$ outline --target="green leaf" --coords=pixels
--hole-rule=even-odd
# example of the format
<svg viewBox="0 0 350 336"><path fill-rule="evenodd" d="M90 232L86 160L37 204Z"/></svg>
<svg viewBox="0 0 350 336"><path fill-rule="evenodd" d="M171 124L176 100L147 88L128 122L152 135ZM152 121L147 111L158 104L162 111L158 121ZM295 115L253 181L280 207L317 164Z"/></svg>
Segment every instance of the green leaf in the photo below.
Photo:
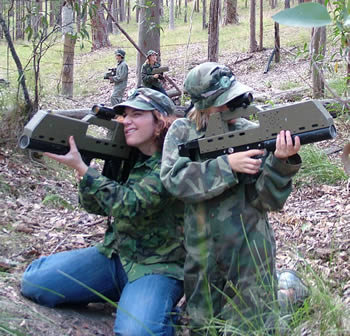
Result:
<svg viewBox="0 0 350 336"><path fill-rule="evenodd" d="M326 7L320 4L311 2L309 3L303 3L293 8L286 9L276 14L272 18L278 23L290 26L303 27L319 27L327 25L332 22L329 14Z"/></svg>

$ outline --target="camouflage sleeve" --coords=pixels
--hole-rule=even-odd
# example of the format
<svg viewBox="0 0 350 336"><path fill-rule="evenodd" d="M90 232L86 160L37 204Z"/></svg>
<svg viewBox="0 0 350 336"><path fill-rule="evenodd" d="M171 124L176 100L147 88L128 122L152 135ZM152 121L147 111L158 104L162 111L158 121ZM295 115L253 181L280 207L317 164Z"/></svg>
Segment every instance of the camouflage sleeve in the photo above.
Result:
<svg viewBox="0 0 350 336"><path fill-rule="evenodd" d="M149 87L157 83L158 80L152 76L154 75L151 74L152 70L152 69L148 64L144 63L142 66L141 71L141 75L142 81L145 86L149 86Z"/></svg>
<svg viewBox="0 0 350 336"><path fill-rule="evenodd" d="M281 209L285 203L292 190L292 179L301 167L301 159L299 155L295 155L289 158L287 162L278 159L271 153L266 160L264 168L255 185L255 196L252 204L257 208L266 211L272 211Z"/></svg>
<svg viewBox="0 0 350 336"><path fill-rule="evenodd" d="M163 149L161 172L160 177L166 189L176 197L184 201L194 203L210 199L222 193L234 185L238 183L237 175L233 173L230 166L226 155L202 162L195 162L186 157L179 157L178 145L188 141L188 135L190 127L190 121L184 118L175 121L170 128L166 137Z"/></svg>
<svg viewBox="0 0 350 336"><path fill-rule="evenodd" d="M125 81L128 75L128 67L126 63L124 62L123 61L120 65L120 66L117 67L116 74L113 78L113 80L116 84L117 83Z"/></svg>
<svg viewBox="0 0 350 336"><path fill-rule="evenodd" d="M160 167L158 166L149 173L133 183L123 185L113 180L108 179L92 168L89 168L79 186L79 194L82 205L87 212L120 218L131 218L139 216L151 216L154 212L159 211L159 207L162 203L162 201L166 201L165 192L159 177Z"/></svg>

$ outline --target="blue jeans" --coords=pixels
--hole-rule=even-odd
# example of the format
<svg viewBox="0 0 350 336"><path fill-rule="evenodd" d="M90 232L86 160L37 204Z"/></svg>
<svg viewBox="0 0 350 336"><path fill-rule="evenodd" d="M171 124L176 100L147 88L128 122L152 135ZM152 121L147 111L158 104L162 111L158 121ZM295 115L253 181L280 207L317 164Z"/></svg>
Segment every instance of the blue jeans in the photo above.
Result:
<svg viewBox="0 0 350 336"><path fill-rule="evenodd" d="M170 336L174 335L173 318L173 312L176 304L183 294L183 281L162 275L146 275L132 282L128 282L127 275L117 255L110 259L98 251L97 247L87 248L58 253L50 256L37 259L28 266L22 277L21 290L22 294L40 304L50 307L54 307L61 304L86 304L92 302L105 302L102 298L72 279L76 280L91 288L115 302L119 301L114 329L115 335L132 336L138 336L159 335Z"/></svg>

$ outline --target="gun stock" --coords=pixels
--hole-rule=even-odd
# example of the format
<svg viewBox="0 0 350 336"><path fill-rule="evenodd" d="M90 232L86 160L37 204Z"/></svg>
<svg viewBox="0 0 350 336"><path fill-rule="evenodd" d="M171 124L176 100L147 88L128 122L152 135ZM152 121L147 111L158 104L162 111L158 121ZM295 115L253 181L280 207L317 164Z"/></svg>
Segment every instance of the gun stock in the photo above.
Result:
<svg viewBox="0 0 350 336"><path fill-rule="evenodd" d="M335 138L336 132L332 117L319 101L309 101L261 111L257 106L251 105L245 108L241 107L231 111L216 113L210 116L207 129L204 137L192 140L184 144L178 146L180 156L186 156L192 159L199 153L201 159L205 159L214 158L221 155L253 149L265 149L270 152L275 150L277 134L282 130L290 130L293 138L299 136L302 145ZM253 114L258 122L257 127L244 130L229 131L228 121L240 117L244 117L248 118Z"/></svg>
<svg viewBox="0 0 350 336"><path fill-rule="evenodd" d="M68 136L73 135L77 146L85 163L89 165L92 159L101 159L105 161L103 172L105 176L115 179L118 173L119 168L123 165L123 161L127 161L130 157L131 153L131 148L126 144L123 129L123 125L115 120L111 120L103 119L91 113L81 120L63 116L40 110L33 117L25 126L22 134L19 139L19 147L22 149L29 149L42 152L49 152L62 155L66 154L69 150ZM96 130L101 130L106 134L95 136ZM112 109L104 108L104 109L113 111Z"/></svg>

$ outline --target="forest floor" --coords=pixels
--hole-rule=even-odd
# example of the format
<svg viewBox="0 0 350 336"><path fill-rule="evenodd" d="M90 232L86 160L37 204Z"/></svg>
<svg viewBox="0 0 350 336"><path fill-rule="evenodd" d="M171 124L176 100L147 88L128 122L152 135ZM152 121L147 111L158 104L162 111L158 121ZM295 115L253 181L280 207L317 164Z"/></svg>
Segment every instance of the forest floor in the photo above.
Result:
<svg viewBox="0 0 350 336"><path fill-rule="evenodd" d="M0 329L0 335L12 334L3 328L7 327L19 331L12 335L59 336L73 336L112 335L112 329L115 316L114 308L108 304L91 304L84 308L67 308L53 309L42 307L22 297L19 291L21 273L32 260L42 255L89 246L101 240L105 229L105 218L88 214L78 207L75 181L72 172L44 160L29 159L28 153L19 152L16 146L16 139L9 139L6 143L1 141L0 154ZM279 269L284 268L297 269L307 276L307 270L312 269L326 281L333 294L346 308L350 310L350 204L349 189L345 181L336 185L297 186L282 210L271 214L270 219L275 231L277 243L277 264ZM228 53L220 55L220 62L230 66L240 81L253 87L255 97L262 97L263 102L273 100L286 91L280 88L287 83L292 83L294 87L302 88L301 96L292 98L296 100L309 95L310 86L309 63L304 60L296 60L285 50L280 64L273 63L268 73L263 73L272 50L253 54ZM86 97L78 97L67 99L56 96L46 97L42 102L42 109L88 108L97 103L108 102L112 91L108 83L103 82L99 93ZM328 153L332 161L338 162L344 145L349 142L350 127L349 123L336 121L338 132L337 139L318 144L320 149ZM181 88L183 79L183 62L175 54L168 63L173 72L172 77ZM205 53L194 45L191 49L192 66L200 62L198 55L205 59ZM133 87L135 82L134 69L130 68L129 88ZM84 55L86 61L90 55Z"/></svg>

